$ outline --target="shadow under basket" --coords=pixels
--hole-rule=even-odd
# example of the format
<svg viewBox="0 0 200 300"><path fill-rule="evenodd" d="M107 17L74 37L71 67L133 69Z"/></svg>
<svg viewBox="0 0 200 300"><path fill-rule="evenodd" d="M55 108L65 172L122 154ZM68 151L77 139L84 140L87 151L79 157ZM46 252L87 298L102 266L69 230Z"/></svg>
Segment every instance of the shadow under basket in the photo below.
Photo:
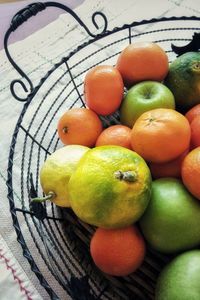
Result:
<svg viewBox="0 0 200 300"><path fill-rule="evenodd" d="M11 93L17 100L22 101L23 107L14 131L10 148L7 177L8 197L13 224L18 240L23 250L23 254L30 264L32 270L36 275L51 299L61 299L61 295L66 294L65 299L87 300L102 299L154 299L155 286L158 275L170 258L160 254L148 248L146 257L143 264L135 273L125 277L114 277L105 275L96 268L89 254L89 244L94 228L78 220L70 209L61 209L50 203L30 205L32 196L42 195L39 179L40 169L47 157L57 149L63 146L58 137L56 129L59 117L68 109L75 107L84 107L83 94L83 82L86 72L93 67L100 64L115 65L118 55L128 44L138 41L150 41L159 44L166 52L171 63L178 55L191 50L197 51L199 47L200 18L194 17L173 17L137 22L107 31L108 22L104 14L97 12L92 15L92 28L99 32L94 35L90 30L72 10L62 4L51 2L41 3L37 2L30 5L16 14L5 36L5 50L9 60L20 75L20 79L11 81ZM79 24L81 29L87 32L89 39L60 60L40 81L35 87L30 79L12 58L7 45L10 34L30 18L48 7L56 7L62 9L74 17ZM114 124L119 124L119 117L117 112L111 116L101 117L104 127ZM25 92L17 94L15 86L16 82Z"/></svg>

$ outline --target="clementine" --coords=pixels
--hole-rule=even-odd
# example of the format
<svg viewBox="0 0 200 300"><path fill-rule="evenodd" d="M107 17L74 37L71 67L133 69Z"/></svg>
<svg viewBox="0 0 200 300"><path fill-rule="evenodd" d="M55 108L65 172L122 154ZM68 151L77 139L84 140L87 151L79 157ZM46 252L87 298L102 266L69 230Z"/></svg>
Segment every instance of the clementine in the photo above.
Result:
<svg viewBox="0 0 200 300"><path fill-rule="evenodd" d="M87 106L98 114L101 115L109 115L113 113L117 110L121 103L123 96L124 88L123 81L121 75L117 69L111 66L104 65L100 65L95 67L88 71L85 77L84 84L84 95L85 101Z"/></svg>
<svg viewBox="0 0 200 300"><path fill-rule="evenodd" d="M200 200L200 183L199 185L200 179L199 181L200 175L200 147L197 147L188 153L184 159L182 165L182 171L181 169L182 179L184 184L191 194Z"/></svg>
<svg viewBox="0 0 200 300"><path fill-rule="evenodd" d="M99 269L105 273L115 276L124 276L128 275L138 269L142 262L145 256L145 243L143 238L136 226L130 226L125 228L117 229L106 229L98 228L94 234L91 240L90 247L90 252L94 262Z"/></svg>
<svg viewBox="0 0 200 300"><path fill-rule="evenodd" d="M149 42L135 42L124 49L120 54L118 58L116 66L121 74L123 79L126 86L130 86L137 82L146 80L161 81L165 78L168 72L168 58L165 52L158 44Z"/></svg>
<svg viewBox="0 0 200 300"><path fill-rule="evenodd" d="M131 136L131 142L133 150L143 157L145 160L157 163L161 163L169 161L177 157L187 149L189 148L191 132L189 123L185 116L175 110L171 109L160 108L148 111L142 114L136 121L132 129Z"/></svg>
<svg viewBox="0 0 200 300"><path fill-rule="evenodd" d="M193 148L200 146L200 115L196 115L198 116L195 116L190 125L191 127L191 144Z"/></svg>
<svg viewBox="0 0 200 300"><path fill-rule="evenodd" d="M130 138L131 134L131 130L129 127L122 125L114 125L112 126L111 126L102 131L102 132L99 136L96 142L96 146L111 145L116 145L124 147L129 149L133 149L131 147L131 142Z"/></svg>
<svg viewBox="0 0 200 300"><path fill-rule="evenodd" d="M84 108L72 108L64 113L59 120L57 127L58 134L61 141L66 145L77 144L85 146L90 147L94 146L97 139L101 132L102 132L103 128L101 121L95 112L91 110Z"/></svg>
<svg viewBox="0 0 200 300"><path fill-rule="evenodd" d="M197 104L188 111L187 112L185 115L185 116L188 120L190 124L196 116L200 115L200 104Z"/></svg>
<svg viewBox="0 0 200 300"><path fill-rule="evenodd" d="M149 167L153 178L156 179L164 177L168 177L181 178L181 168L184 157L186 156L189 150L188 149L185 151L180 155L176 158L168 162L162 163L152 163L154 162L149 163Z"/></svg>

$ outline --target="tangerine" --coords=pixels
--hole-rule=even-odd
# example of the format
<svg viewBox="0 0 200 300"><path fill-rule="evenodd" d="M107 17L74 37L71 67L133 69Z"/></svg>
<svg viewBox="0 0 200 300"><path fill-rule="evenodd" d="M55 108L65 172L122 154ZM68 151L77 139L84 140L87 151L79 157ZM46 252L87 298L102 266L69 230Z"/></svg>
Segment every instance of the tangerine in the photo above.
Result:
<svg viewBox="0 0 200 300"><path fill-rule="evenodd" d="M123 81L121 75L117 69L111 66L105 65L101 65L93 68L88 71L85 77L84 84L84 95L85 101L87 106L98 114L104 116L109 115L113 113L117 110L121 103L123 96L124 88Z"/></svg>
<svg viewBox="0 0 200 300"><path fill-rule="evenodd" d="M191 132L189 123L185 116L178 112L172 109L160 108L145 112L137 119L132 129L131 140L132 148L147 161L158 163L166 162L174 159L189 148Z"/></svg>
<svg viewBox="0 0 200 300"><path fill-rule="evenodd" d="M63 144L68 145L73 144L77 144L85 146L90 147L94 146L97 139L101 132L102 132L103 128L101 121L95 112L89 109L85 108L72 108L64 113L59 120L57 127L59 137Z"/></svg>
<svg viewBox="0 0 200 300"><path fill-rule="evenodd" d="M200 104L197 104L188 111L187 112L185 115L185 116L188 120L190 124L196 116L200 115Z"/></svg>
<svg viewBox="0 0 200 300"><path fill-rule="evenodd" d="M168 177L181 178L181 168L184 157L187 155L188 151L188 148L186 151L176 158L168 162L162 163L149 163L149 167L153 178L156 179L164 177Z"/></svg>
<svg viewBox="0 0 200 300"><path fill-rule="evenodd" d="M193 148L195 148L199 146L200 146L200 115L197 115L192 121L190 125L191 127L191 144Z"/></svg>
<svg viewBox="0 0 200 300"><path fill-rule="evenodd" d="M197 147L188 153L184 159L182 165L182 171L181 169L182 179L184 184L191 194L195 197L200 200L200 186L199 182L200 174L200 147Z"/></svg>
<svg viewBox="0 0 200 300"><path fill-rule="evenodd" d="M130 140L131 130L129 127L122 125L115 125L111 126L102 131L102 132L99 136L96 142L96 146L111 145L116 145L124 147L130 149L132 149Z"/></svg>
<svg viewBox="0 0 200 300"><path fill-rule="evenodd" d="M146 80L161 81L165 78L168 72L168 58L165 52L158 44L146 41L148 42L136 42L126 47L120 54L118 58L116 66L121 74L123 79L126 86L131 86L136 83L142 81Z"/></svg>
<svg viewBox="0 0 200 300"><path fill-rule="evenodd" d="M128 275L138 269L144 259L145 255L145 243L143 238L136 226L130 226L125 228L117 229L106 229L98 228L94 234L91 240L90 247L90 252L94 262L99 269L105 273L114 276L124 276Z"/></svg>

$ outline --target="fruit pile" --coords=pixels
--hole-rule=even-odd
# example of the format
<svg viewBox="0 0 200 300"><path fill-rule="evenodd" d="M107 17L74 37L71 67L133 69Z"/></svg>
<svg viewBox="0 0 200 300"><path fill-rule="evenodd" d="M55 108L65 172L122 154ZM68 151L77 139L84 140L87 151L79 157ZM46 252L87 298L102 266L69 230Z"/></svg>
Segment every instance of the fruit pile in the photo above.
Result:
<svg viewBox="0 0 200 300"><path fill-rule="evenodd" d="M174 254L178 257L168 265L159 278L156 290L156 300L199 299L200 291L200 250L192 250L200 245L200 76L200 52L189 52L182 55L169 64L167 54L158 44L147 42L139 42L130 45L123 50L116 61L116 66L98 65L87 72L84 82L84 97L86 108L73 108L67 111L60 117L57 127L58 136L64 145L47 158L40 171L40 179L42 188L46 197L32 201L42 201L47 199L62 207L70 207L80 220L96 227L90 245L90 252L94 262L101 271L114 276L126 276L138 269L145 257L146 244L161 253ZM119 112L120 123L104 128L101 118Z"/></svg>

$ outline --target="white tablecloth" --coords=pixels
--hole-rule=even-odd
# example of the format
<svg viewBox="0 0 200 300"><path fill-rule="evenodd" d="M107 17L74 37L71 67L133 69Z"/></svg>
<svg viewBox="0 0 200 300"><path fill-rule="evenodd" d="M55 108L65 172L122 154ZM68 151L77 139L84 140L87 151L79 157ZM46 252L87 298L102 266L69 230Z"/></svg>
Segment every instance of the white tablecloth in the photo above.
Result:
<svg viewBox="0 0 200 300"><path fill-rule="evenodd" d="M35 275L31 270L27 260L23 257L21 248L16 239L16 234L13 228L8 203L6 182L9 147L18 116L22 109L23 104L13 99L9 89L10 83L13 79L19 78L18 74L12 67L8 61L3 50L0 53L0 118L1 122L0 131L0 185L1 205L0 240L0 300L15 299L50 299L43 287L41 287ZM88 38L84 30L81 30L74 19L66 14L62 14L57 20L47 26L24 40L11 45L9 49L15 59L23 70L25 70L31 78L34 84L38 83L40 78L58 61L67 53ZM104 0L86 0L82 5L75 10L88 27L95 33L95 29L91 21L91 16L94 11L103 11L109 20L109 29L127 23L155 17L168 16L189 16L193 15L200 16L199 0L167 0L163 1L157 0L125 0L121 1L112 0L108 1ZM60 295L61 299L66 299L66 295L61 292Z"/></svg>

